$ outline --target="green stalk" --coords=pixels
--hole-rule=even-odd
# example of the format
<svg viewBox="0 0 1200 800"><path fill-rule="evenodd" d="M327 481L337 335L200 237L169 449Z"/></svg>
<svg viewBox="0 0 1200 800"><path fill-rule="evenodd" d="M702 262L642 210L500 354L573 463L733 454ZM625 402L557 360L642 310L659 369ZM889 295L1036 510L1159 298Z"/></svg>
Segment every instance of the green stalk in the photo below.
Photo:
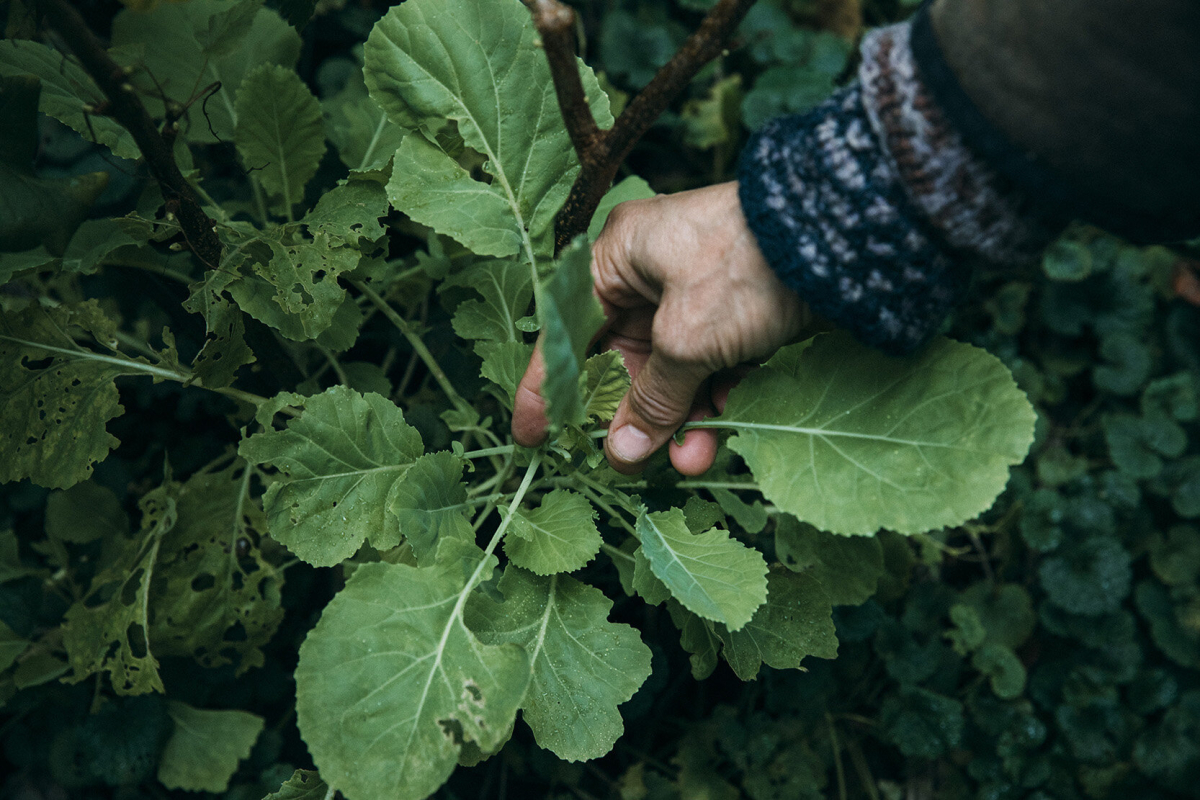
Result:
<svg viewBox="0 0 1200 800"><path fill-rule="evenodd" d="M351 281L351 284L367 297L392 323L402 334L425 364L432 376L455 407L462 412L472 408L454 388L437 361L408 321L402 317L381 297L362 281Z"/></svg>

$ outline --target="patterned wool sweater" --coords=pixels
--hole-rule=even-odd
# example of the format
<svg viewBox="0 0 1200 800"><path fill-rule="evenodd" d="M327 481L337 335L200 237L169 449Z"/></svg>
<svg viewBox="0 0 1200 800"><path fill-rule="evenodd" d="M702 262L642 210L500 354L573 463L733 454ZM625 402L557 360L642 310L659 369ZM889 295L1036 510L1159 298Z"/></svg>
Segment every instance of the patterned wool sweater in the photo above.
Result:
<svg viewBox="0 0 1200 800"><path fill-rule="evenodd" d="M961 298L970 280L968 264L974 257L1006 265L1032 257L1053 236L1056 226L1029 213L1021 193L968 147L931 97L913 57L910 22L875 30L864 39L858 79L806 114L774 119L755 134L744 149L739 169L739 193L743 210L767 260L785 282L819 314L871 345L892 353L910 352L929 339Z"/></svg>

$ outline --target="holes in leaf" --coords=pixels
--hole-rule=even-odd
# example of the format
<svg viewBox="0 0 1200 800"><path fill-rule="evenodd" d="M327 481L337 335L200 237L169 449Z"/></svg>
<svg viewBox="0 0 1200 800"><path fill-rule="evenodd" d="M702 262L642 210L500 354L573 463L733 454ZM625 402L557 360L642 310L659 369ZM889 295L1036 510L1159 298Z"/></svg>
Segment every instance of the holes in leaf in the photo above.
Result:
<svg viewBox="0 0 1200 800"><path fill-rule="evenodd" d="M461 746L465 743L461 723L455 719L438 720L438 724L443 734L446 738L457 746Z"/></svg>
<svg viewBox="0 0 1200 800"><path fill-rule="evenodd" d="M147 649L144 631L140 625L131 622L126 631L126 637L128 641L131 652L135 658L144 658L147 653Z"/></svg>
<svg viewBox="0 0 1200 800"><path fill-rule="evenodd" d="M32 359L24 356L21 360L21 366L28 370L32 371L43 370L49 368L53 362L53 357L48 357L41 359Z"/></svg>
<svg viewBox="0 0 1200 800"><path fill-rule="evenodd" d="M121 590L120 602L126 606L132 606L137 600L137 594L141 585L141 581L144 569L138 568L130 578L126 580Z"/></svg>
<svg viewBox="0 0 1200 800"><path fill-rule="evenodd" d="M194 578L191 583L191 589L196 592L201 592L206 591L214 587L216 582L215 578L212 574L206 573L202 573Z"/></svg>
<svg viewBox="0 0 1200 800"><path fill-rule="evenodd" d="M239 621L226 630L223 639L228 642L243 642L248 640L248 635L243 623Z"/></svg>

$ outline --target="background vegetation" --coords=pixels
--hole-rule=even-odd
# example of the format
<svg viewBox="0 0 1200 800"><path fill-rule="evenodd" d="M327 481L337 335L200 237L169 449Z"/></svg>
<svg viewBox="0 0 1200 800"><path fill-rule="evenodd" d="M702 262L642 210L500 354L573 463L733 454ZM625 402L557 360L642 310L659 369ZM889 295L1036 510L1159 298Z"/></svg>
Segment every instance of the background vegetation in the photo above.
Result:
<svg viewBox="0 0 1200 800"><path fill-rule="evenodd" d="M1047 251L1043 262L1018 273L979 271L971 299L947 327L949 335L990 349L1009 366L1039 413L1036 444L995 507L973 523L911 538L886 533L852 546L817 544L749 506L710 509L734 535L793 563L820 563L824 582L844 588L836 609L837 659L805 659L805 670L762 670L751 683L685 649L667 608L617 601L611 618L636 626L653 654L651 677L621 710L626 732L609 756L571 764L538 747L521 723L499 755L455 773L438 797L703 798L1194 798L1200 775L1200 286L1195 276L1197 248L1134 247L1093 229L1075 227ZM162 693L119 693L147 676L106 672L72 683L68 620L105 619L107 573L139 556L129 530L162 524L155 493L174 480L176 503L209 506L252 477L224 461L250 417L235 398L140 380L120 385L125 414L107 427L122 445L96 467L92 480L62 493L21 481L0 486L0 794L20 798L189 796L180 786L230 798L323 797L311 761L296 727L294 673L299 645L346 578L343 567L311 568L268 537L260 509L244 509L241 532L224 540L180 537L151 586L172 629L196 632L157 649ZM911 12L910 3L759 0L727 55L713 62L637 147L624 168L663 193L730 179L744 135L772 115L808 108L853 74L853 37ZM206 344L205 320L182 309L200 266L170 248L174 232L165 230L154 261L96 247L65 229L73 198L93 220L110 220L148 207L146 170L88 142L75 130L42 114L31 176L50 181L105 172L101 193L64 181L68 199L43 211L39 240L69 268L39 271L0 253L0 314L12 316L30 296L92 299L148 342L167 324L186 362ZM351 350L327 339L300 348L247 316L243 336L258 362L240 373L238 386L265 396L286 388L312 393L338 383L406 399L406 416L432 450L449 446L435 382L394 327L375 314ZM354 126L362 43L387 4L321 0L296 52L296 70L316 97L330 143L305 192L308 208L344 174L345 142ZM706 0L590 0L576 3L586 35L585 60L600 72L614 108L645 85L699 21ZM478 366L441 305L415 293L408 311L455 385L480 390ZM214 139L189 151L210 196L252 218L257 204L234 146ZM397 274L430 261L425 231L392 213L387 261ZM6 39L49 40L25 4L0 3ZM238 569L217 619L193 602L233 554ZM113 36L117 2L79 3L96 34ZM198 96L178 99L191 127L219 113ZM222 742L204 736L214 711L241 715L221 718ZM108 120L99 114L79 121L84 133L101 135Z"/></svg>

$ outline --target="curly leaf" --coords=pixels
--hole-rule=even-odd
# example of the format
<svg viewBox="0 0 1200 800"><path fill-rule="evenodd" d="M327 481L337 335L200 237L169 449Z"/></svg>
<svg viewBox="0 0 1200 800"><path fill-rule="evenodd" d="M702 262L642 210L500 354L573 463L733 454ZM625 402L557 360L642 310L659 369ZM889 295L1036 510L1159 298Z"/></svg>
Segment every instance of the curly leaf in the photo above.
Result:
<svg viewBox="0 0 1200 800"><path fill-rule="evenodd" d="M1032 441L1035 413L1001 361L979 349L944 339L936 340L914 357L892 358L857 343L846 333L822 335L801 352L804 344L787 348L734 389L722 416L701 425L732 429L729 447L745 458L766 497L782 509L823 530L850 535L868 535L883 527L910 534L962 523L990 507L1007 482L1009 466L1022 461Z"/></svg>
<svg viewBox="0 0 1200 800"><path fill-rule="evenodd" d="M238 454L253 464L273 466L279 473L262 499L271 535L308 563L318 566L331 566L354 554L368 536L381 549L399 544L385 520L388 495L423 451L419 432L405 422L402 411L387 399L372 393L361 395L345 387L337 386L298 402L302 413L288 422L286 429L255 434L242 442Z"/></svg>

